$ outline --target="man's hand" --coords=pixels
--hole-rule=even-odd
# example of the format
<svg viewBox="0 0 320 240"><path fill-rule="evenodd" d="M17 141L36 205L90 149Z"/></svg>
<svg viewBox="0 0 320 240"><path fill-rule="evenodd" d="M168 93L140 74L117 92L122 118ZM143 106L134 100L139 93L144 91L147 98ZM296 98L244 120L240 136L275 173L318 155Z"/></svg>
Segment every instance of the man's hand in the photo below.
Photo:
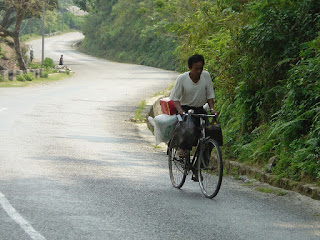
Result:
<svg viewBox="0 0 320 240"><path fill-rule="evenodd" d="M214 99L212 98L210 99L207 100L207 101L209 105L211 114L216 115L218 115L218 112L214 110Z"/></svg>
<svg viewBox="0 0 320 240"><path fill-rule="evenodd" d="M215 115L219 115L217 114L219 113L212 108L210 110L211 114Z"/></svg>
<svg viewBox="0 0 320 240"><path fill-rule="evenodd" d="M179 112L178 113L181 115L185 114L184 110L182 109L177 111Z"/></svg>

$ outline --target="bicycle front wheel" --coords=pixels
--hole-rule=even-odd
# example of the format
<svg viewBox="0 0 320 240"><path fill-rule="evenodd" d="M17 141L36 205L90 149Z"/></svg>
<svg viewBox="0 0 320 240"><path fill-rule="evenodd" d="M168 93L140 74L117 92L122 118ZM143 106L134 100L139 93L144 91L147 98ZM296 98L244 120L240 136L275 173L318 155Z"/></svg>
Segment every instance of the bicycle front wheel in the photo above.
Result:
<svg viewBox="0 0 320 240"><path fill-rule="evenodd" d="M178 155L178 148L170 147L169 146L168 153L168 157L169 173L172 184L175 188L179 188L180 189L183 185L185 181L187 173L187 163L190 157L190 155L188 151L186 157L182 158Z"/></svg>
<svg viewBox="0 0 320 240"><path fill-rule="evenodd" d="M204 141L204 145L200 153L198 163L198 174L199 184L202 192L207 198L211 198L215 197L218 193L220 189L222 181L223 171L223 167L222 156L219 144L213 139L209 139Z"/></svg>

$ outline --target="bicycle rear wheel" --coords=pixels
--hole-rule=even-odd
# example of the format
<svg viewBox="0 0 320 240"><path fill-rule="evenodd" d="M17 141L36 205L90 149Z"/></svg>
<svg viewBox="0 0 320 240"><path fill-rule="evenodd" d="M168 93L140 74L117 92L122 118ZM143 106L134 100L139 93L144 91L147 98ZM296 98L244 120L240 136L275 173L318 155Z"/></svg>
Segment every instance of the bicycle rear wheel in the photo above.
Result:
<svg viewBox="0 0 320 240"><path fill-rule="evenodd" d="M169 147L168 152L168 157L169 173L172 184L175 188L179 188L180 189L183 185L185 181L187 173L187 164L189 160L190 156L189 151L187 151L187 157L183 158L179 157L178 154L178 148L173 147Z"/></svg>
<svg viewBox="0 0 320 240"><path fill-rule="evenodd" d="M222 181L223 171L223 167L222 156L219 144L213 139L209 139L204 141L204 145L202 150L200 153L198 163L198 174L199 184L202 192L207 198L211 198L215 197L218 193L220 189Z"/></svg>

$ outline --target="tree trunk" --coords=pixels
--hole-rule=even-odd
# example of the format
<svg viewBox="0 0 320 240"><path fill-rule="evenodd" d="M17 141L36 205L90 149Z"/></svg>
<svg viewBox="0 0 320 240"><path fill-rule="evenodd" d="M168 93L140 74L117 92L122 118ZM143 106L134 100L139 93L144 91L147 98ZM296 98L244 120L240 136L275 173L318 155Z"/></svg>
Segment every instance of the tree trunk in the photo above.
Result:
<svg viewBox="0 0 320 240"><path fill-rule="evenodd" d="M18 62L19 64L20 70L27 70L26 65L23 58L21 51L20 41L19 37L19 33L14 33L13 37L14 41L15 50L17 57Z"/></svg>
<svg viewBox="0 0 320 240"><path fill-rule="evenodd" d="M21 52L21 48L19 36L21 24L24 18L25 14L23 10L19 9L17 9L16 18L16 23L13 35L14 40L15 48L16 53L18 62L20 67L20 70L26 70L26 65L23 59L22 53Z"/></svg>

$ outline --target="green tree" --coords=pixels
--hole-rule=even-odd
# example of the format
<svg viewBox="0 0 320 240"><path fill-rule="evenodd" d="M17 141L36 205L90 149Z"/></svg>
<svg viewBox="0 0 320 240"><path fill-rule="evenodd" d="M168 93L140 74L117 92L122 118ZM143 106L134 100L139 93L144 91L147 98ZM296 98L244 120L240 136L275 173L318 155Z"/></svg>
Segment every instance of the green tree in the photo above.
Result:
<svg viewBox="0 0 320 240"><path fill-rule="evenodd" d="M98 10L100 5L101 5L106 1L94 0L73 0L73 2L83 10L89 12L97 11Z"/></svg>
<svg viewBox="0 0 320 240"><path fill-rule="evenodd" d="M40 16L41 12L43 1L37 0L30 0L26 1L16 0L0 0L0 11L3 16L2 20L0 24L0 36L4 37L11 36L14 40L15 50L20 68L22 70L26 70L26 66L21 52L20 40L19 38L21 26L24 19L33 17L34 16ZM57 0L50 0L47 5L51 8L57 6Z"/></svg>

